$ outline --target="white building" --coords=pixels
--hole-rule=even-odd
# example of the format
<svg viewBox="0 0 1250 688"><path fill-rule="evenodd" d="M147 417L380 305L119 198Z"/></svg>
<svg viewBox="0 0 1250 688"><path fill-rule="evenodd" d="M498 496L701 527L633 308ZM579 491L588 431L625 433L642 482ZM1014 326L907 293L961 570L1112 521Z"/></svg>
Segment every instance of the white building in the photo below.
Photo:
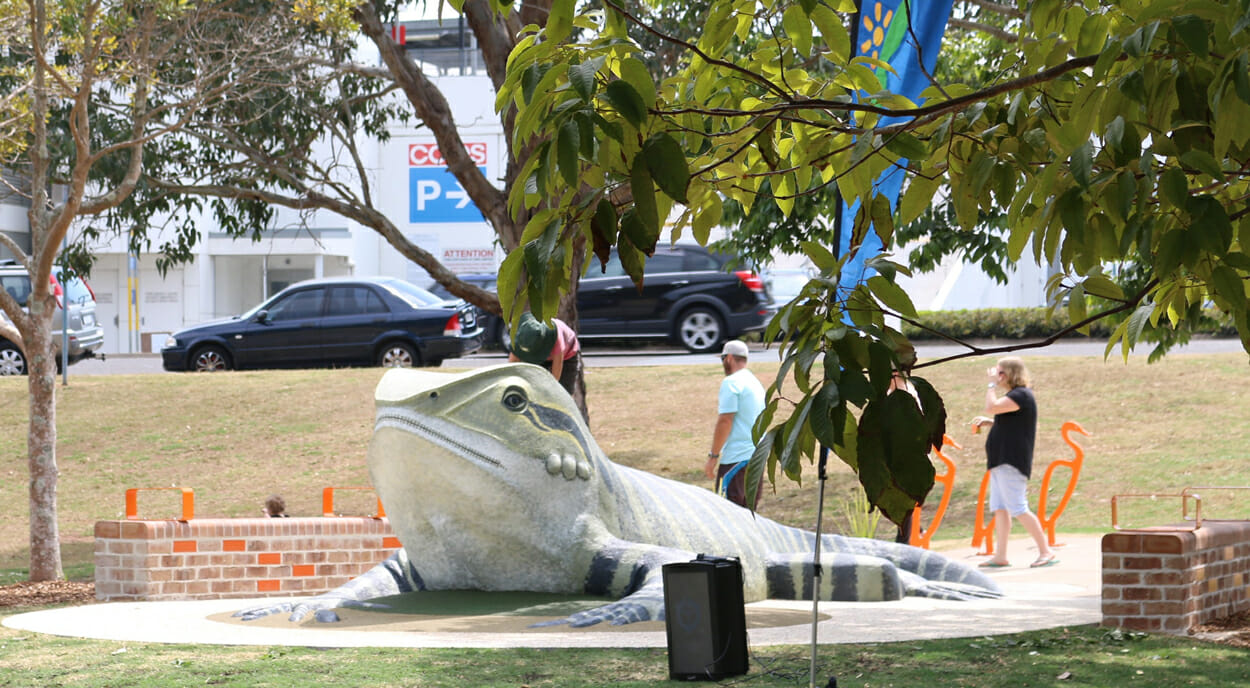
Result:
<svg viewBox="0 0 1250 688"><path fill-rule="evenodd" d="M205 217L194 261L159 275L154 255L129 256L122 236L98 248L96 264L89 279L97 299L97 317L106 332L103 354L158 352L168 334L194 324L238 314L295 281L325 276L382 275L401 277L423 286L431 281L423 270L409 262L372 230L327 211L301 216L283 211L277 226L259 243L229 237ZM396 129L388 143L375 142L363 152L373 160L375 198L380 199L382 211L415 242L457 273L493 272L502 258L491 229L440 160L433 137L425 130ZM478 55L470 34L452 20L442 24L426 21L406 22L408 48L450 100L461 136L489 179L501 179L506 165L506 141L494 107L494 88L477 63ZM1023 268L1007 288L996 285L976 268L955 263L903 283L920 309L1044 305L1045 270ZM0 200L0 228L28 249L29 237L25 206L11 198Z"/></svg>

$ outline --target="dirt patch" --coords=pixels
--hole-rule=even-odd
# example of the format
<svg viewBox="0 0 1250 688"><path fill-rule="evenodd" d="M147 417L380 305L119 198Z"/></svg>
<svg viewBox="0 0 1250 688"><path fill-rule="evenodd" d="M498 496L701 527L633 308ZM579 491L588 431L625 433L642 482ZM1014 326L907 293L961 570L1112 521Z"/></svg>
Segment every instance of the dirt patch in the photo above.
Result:
<svg viewBox="0 0 1250 688"><path fill-rule="evenodd" d="M41 582L25 581L0 587L0 608L37 606L57 604L86 604L95 602L94 582L53 581Z"/></svg>

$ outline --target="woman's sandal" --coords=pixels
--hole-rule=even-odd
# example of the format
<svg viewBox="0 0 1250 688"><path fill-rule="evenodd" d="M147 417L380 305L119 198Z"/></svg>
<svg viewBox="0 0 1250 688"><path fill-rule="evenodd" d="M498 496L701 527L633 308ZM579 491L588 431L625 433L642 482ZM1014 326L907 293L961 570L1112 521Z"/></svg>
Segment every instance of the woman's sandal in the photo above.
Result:
<svg viewBox="0 0 1250 688"><path fill-rule="evenodd" d="M988 560L977 565L980 568L1006 568L1012 565L1008 562L996 562L992 560Z"/></svg>
<svg viewBox="0 0 1250 688"><path fill-rule="evenodd" d="M1050 566L1060 563L1053 553L1045 557L1040 557L1032 563L1030 564L1030 568L1038 568Z"/></svg>

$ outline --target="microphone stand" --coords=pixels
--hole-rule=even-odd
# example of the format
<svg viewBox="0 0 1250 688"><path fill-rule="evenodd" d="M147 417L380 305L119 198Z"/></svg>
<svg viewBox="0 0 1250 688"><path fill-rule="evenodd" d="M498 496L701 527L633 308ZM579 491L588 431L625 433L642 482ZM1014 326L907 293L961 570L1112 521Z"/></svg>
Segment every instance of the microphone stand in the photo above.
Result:
<svg viewBox="0 0 1250 688"><path fill-rule="evenodd" d="M822 444L820 448L818 467L819 493L814 554L813 587L812 592L813 596L809 688L816 688L815 678L816 670L818 609L820 585L822 576L821 555L821 536L825 487L827 476L826 470L829 452L829 448Z"/></svg>

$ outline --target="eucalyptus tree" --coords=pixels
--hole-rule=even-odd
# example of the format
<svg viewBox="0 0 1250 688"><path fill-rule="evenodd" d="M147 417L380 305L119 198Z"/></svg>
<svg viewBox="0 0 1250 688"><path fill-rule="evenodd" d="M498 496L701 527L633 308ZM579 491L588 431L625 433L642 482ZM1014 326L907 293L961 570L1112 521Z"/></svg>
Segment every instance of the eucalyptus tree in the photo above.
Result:
<svg viewBox="0 0 1250 688"><path fill-rule="evenodd" d="M942 361L916 363L913 348L888 317L915 321L915 308L894 278L909 269L883 255L894 247L895 229L919 219L944 188L959 228L976 232L984 213L1004 213L1008 257L1053 261L1062 271L1048 286L1055 302L1066 296L1074 328L1114 314L1127 314L1107 344L1126 353L1147 332L1185 326L1209 303L1233 319L1248 351L1247 286L1250 269L1250 127L1250 1L1130 0L1109 4L1040 0L1015 6L1020 18L1004 29L1018 39L1016 51L990 68L991 82L975 85L933 80L922 106L883 89L877 72L889 66L853 53L847 19L857 9L850 0L712 0L699 40L681 42L681 71L658 82L646 69L636 35L658 31L612 0L591 8L557 1L544 29L533 28L513 52L502 96L519 110L515 135L540 151L513 194L517 206L535 209L524 235L529 282L564 280L558 260L545 277L532 270L576 241L617 247L629 274L639 282L646 256L665 233L664 217L678 216L673 234L689 231L702 242L723 218L726 198L750 210L766 193L784 214L814 182L835 183L844 198L860 200L860 212L850 228L854 253L869 230L879 235L885 250L866 259L878 272L844 293L836 288L845 257L814 241L802 247L821 272L774 320L772 331L783 335L784 362L757 430L761 438L750 471L798 478L801 460L827 445L856 470L871 502L896 522L931 489L934 474L925 452L943 432L946 414L939 394L913 371ZM896 165L905 165L910 178L897 207L873 192L873 179ZM896 367L915 381L924 411L889 387ZM1128 282L1103 266L1122 260L1141 267L1145 279ZM782 382L792 373L797 389L793 402L784 401ZM574 179L597 190L593 195L567 193ZM1086 295L1099 297L1106 306L1089 313ZM963 356L1005 351L968 346Z"/></svg>
<svg viewBox="0 0 1250 688"><path fill-rule="evenodd" d="M303 18L320 29L309 41L321 51L321 60L288 67L285 82L249 98L224 101L195 114L189 126L164 142L145 169L141 191L99 225L100 232L115 232L162 217L184 218L173 223L177 237L166 250L189 256L195 241L194 209L207 207L220 227L233 235L259 237L272 223L277 208L336 213L378 233L387 243L456 295L492 312L501 314L500 297L528 302L538 318L559 317L577 328L575 288L584 266L585 247L580 240L542 255L560 266L560 271L535 270L539 278L529 290L500 296L461 280L377 207L375 161L361 147L387 139L396 123L423 127L434 137L446 165L493 230L502 249L510 254L523 245L523 233L533 210L509 204L524 167L534 162L534 146L514 142L515 109L503 106L498 117L509 147L502 180L490 180L466 147L448 98L458 81L432 79L417 58L392 38L390 28L410 3L393 1L322 0L299 5ZM526 25L544 26L551 0L537 0L512 6L497 0L464 0L446 4L461 14L478 47L487 76L496 90L504 83L508 59ZM361 38L374 48L381 64L370 60L356 43ZM584 386L579 382L573 399L585 410Z"/></svg>
<svg viewBox="0 0 1250 688"><path fill-rule="evenodd" d="M29 247L0 232L0 243L28 270L33 290L24 309L6 292L0 290L0 307L21 334L28 359L29 418L28 447L30 517L30 578L39 582L62 577L56 509L57 484L55 363L50 333L58 299L50 288L50 277L67 236L75 226L127 202L139 186L150 146L186 126L195 112L217 101L244 98L287 63L300 38L277 3L258 12L231 2L188 3L177 0L146 0L142 2L11 0L0 3L0 75L6 95L0 101L0 155L10 196L28 202ZM79 270L87 256L80 250L73 253ZM144 241L144 227L135 230L135 242Z"/></svg>

